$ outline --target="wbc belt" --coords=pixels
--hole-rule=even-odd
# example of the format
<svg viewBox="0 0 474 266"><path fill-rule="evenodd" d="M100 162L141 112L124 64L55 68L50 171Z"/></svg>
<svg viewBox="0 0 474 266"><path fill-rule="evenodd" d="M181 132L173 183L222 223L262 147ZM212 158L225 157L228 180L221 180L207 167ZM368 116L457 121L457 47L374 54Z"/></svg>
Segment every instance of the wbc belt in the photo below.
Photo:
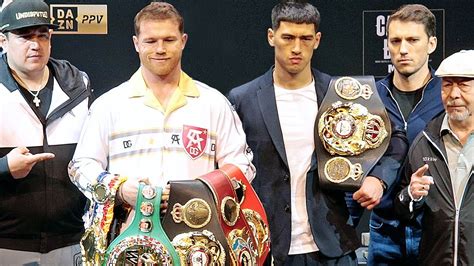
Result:
<svg viewBox="0 0 474 266"><path fill-rule="evenodd" d="M237 195L233 185L227 173L220 169L219 169L197 178L207 184L213 193L219 215L220 222L225 236L230 247L231 255L230 257L232 265L257 265L259 256L257 244L253 232L241 210L240 201L238 201Z"/></svg>
<svg viewBox="0 0 474 266"><path fill-rule="evenodd" d="M219 223L218 212L211 192L207 186L200 180L186 180L182 181L170 181L170 194L167 211L163 219L163 228L167 233L180 257L182 265L229 265L230 261L229 247L226 240Z"/></svg>
<svg viewBox="0 0 474 266"><path fill-rule="evenodd" d="M140 183L135 210L135 215L131 223L108 247L106 252L104 265L169 265L180 266L180 261L179 257L164 231L161 225L160 218L160 207L162 191L161 187L154 187Z"/></svg>
<svg viewBox="0 0 474 266"><path fill-rule="evenodd" d="M221 167L219 170L223 171L231 181L238 195L241 199L240 202L240 206L247 221L252 230L257 244L259 257L258 262L259 265L263 265L270 250L270 241L268 221L265 210L255 191L248 180L238 167L228 164Z"/></svg>
<svg viewBox="0 0 474 266"><path fill-rule="evenodd" d="M336 77L331 80L327 93L319 109L315 125L315 145L317 153L319 179L321 187L328 189L336 189L350 191L354 191L360 188L367 174L382 156L388 147L391 130L390 121L384 106L377 92L373 76L357 76L355 77Z"/></svg>

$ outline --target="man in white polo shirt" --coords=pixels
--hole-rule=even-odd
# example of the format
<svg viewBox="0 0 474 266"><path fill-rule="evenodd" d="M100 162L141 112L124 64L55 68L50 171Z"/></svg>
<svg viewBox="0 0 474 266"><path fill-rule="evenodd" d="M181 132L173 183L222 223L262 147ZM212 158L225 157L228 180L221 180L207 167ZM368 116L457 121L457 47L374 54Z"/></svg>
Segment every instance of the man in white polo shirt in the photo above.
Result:
<svg viewBox="0 0 474 266"><path fill-rule="evenodd" d="M225 97L218 91L188 76L181 68L181 58L188 36L184 32L183 19L176 9L170 4L162 2L152 2L141 10L135 17L135 35L133 41L142 66L127 81L98 98L92 106L73 159L70 165L70 178L89 199L97 199L97 183L112 187L115 183L114 192L119 200L134 206L140 181L156 186L164 187L169 180L184 180L194 178L212 171L226 164L231 164L238 167L250 181L254 175L254 168L251 163L252 153L247 147L240 120Z"/></svg>

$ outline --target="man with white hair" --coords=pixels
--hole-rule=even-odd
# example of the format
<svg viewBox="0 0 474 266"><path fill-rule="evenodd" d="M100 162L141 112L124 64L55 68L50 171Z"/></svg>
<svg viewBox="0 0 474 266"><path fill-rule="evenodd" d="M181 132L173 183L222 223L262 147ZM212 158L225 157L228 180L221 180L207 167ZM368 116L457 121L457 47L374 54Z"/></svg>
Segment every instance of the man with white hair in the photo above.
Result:
<svg viewBox="0 0 474 266"><path fill-rule="evenodd" d="M405 176L402 182L403 189L395 200L396 211L404 217L410 219L423 212L422 236L420 246L419 262L423 265L474 265L474 250L471 246L474 242L474 179L473 175L474 147L474 50L465 50L454 54L444 60L435 74L442 79L441 95L446 114L438 117L428 124L426 129L418 135L410 149L405 167Z"/></svg>

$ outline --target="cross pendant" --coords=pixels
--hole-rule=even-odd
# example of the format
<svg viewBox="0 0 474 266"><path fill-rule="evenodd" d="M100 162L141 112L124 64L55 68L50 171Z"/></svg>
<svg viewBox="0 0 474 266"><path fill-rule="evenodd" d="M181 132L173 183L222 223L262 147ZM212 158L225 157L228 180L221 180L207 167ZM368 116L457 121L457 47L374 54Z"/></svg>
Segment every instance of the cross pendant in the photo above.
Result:
<svg viewBox="0 0 474 266"><path fill-rule="evenodd" d="M36 107L39 107L39 105L41 101L36 95L33 100L33 104L34 103Z"/></svg>

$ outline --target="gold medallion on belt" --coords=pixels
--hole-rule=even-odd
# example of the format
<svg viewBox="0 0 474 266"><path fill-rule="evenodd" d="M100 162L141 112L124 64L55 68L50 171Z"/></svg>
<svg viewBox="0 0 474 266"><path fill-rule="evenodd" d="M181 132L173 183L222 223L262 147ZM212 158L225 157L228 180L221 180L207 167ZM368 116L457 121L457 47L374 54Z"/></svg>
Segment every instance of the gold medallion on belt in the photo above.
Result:
<svg viewBox="0 0 474 266"><path fill-rule="evenodd" d="M368 112L367 108L360 104L349 102L343 103L337 100L329 109L324 112L319 121L319 135L322 141L324 148L332 155L352 156L360 154L369 149L377 148L388 134L385 128L385 124L380 116L371 114Z"/></svg>
<svg viewBox="0 0 474 266"><path fill-rule="evenodd" d="M172 243L180 257L181 265L212 265L221 266L225 265L226 255L224 248L220 242L215 237L213 233L207 230L203 230L202 232L197 231L193 232L179 234L173 239Z"/></svg>
<svg viewBox="0 0 474 266"><path fill-rule="evenodd" d="M204 227L208 224L211 219L211 209L209 205L205 200L198 198L193 198L184 205L178 203L174 204L173 209L171 212L174 222L177 223L184 222L188 226L195 229Z"/></svg>

